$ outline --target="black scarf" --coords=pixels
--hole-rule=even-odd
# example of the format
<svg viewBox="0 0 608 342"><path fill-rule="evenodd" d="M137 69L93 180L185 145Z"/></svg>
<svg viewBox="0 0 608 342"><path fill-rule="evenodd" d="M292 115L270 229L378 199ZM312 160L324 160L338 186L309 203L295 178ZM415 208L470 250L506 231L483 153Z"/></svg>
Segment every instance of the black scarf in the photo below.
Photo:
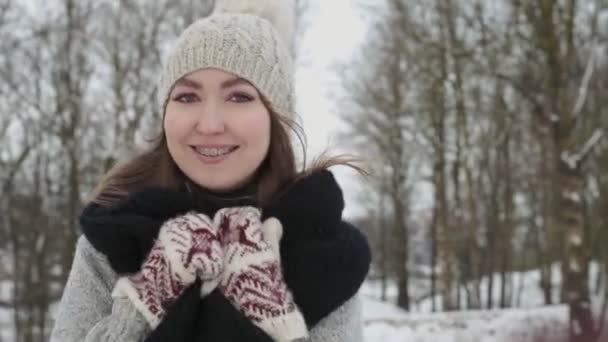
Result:
<svg viewBox="0 0 608 342"><path fill-rule="evenodd" d="M313 327L321 320L344 303L357 292L369 269L371 254L367 240L358 229L341 219L344 205L342 192L330 171L322 171L300 180L278 199L262 210L262 218L275 217L281 221L284 231L280 244L281 260L286 282L291 290L309 328ZM80 222L83 233L95 248L106 255L112 268L119 275L137 273L150 250L161 226L168 219L195 209L212 217L218 209L229 206L253 205L252 201L245 199L233 201L195 197L188 192L149 187L133 193L127 198L110 207L89 204L80 215ZM197 281L185 291L167 311L166 315L157 328L147 337L146 341L273 341L268 335L256 326L233 306L217 289L203 299L199 296L201 283Z"/></svg>

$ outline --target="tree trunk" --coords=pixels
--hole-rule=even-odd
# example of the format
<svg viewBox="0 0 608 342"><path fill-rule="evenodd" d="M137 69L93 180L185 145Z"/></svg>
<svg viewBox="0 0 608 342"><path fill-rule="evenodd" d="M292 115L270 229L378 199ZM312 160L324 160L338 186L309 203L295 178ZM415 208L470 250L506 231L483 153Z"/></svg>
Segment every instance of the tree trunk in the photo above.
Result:
<svg viewBox="0 0 608 342"><path fill-rule="evenodd" d="M405 222L405 208L403 200L400 196L394 196L392 199L395 212L395 223L394 227L396 231L395 234L397 246L395 255L398 291L397 305L407 311L410 309L409 296L409 283L408 260L408 241L407 226Z"/></svg>
<svg viewBox="0 0 608 342"><path fill-rule="evenodd" d="M583 183L579 168L573 168L559 159L559 180L561 197L559 217L560 230L564 232L564 244L566 248L566 262L562 262L562 300L570 305L571 341L594 341L594 322L590 307L590 297L588 285L588 263L583 242L584 236L583 215L581 201Z"/></svg>
<svg viewBox="0 0 608 342"><path fill-rule="evenodd" d="M437 308L436 304L437 286L437 263L438 225L440 213L439 206L437 205L439 197L437 194L439 191L435 190L434 201L435 204L433 208L431 226L431 253L430 257L431 267L430 281L431 283L431 293L430 291L431 300L432 312L436 312ZM437 179L438 179L437 170L438 166L437 165L433 167L433 182L436 190L439 186Z"/></svg>

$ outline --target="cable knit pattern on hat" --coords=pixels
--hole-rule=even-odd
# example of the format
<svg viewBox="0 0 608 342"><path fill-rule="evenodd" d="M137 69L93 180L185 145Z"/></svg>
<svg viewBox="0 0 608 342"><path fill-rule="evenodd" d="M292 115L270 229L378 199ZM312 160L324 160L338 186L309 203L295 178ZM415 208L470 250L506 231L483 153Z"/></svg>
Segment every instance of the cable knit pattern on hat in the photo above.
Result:
<svg viewBox="0 0 608 342"><path fill-rule="evenodd" d="M185 75L203 68L215 68L232 73L251 82L269 102L273 110L292 119L295 115L295 103L293 75L293 62L287 45L270 21L255 15L247 14L215 13L208 17L194 22L183 32L165 63L158 86L158 97L161 113L164 113L170 92L177 81Z"/></svg>

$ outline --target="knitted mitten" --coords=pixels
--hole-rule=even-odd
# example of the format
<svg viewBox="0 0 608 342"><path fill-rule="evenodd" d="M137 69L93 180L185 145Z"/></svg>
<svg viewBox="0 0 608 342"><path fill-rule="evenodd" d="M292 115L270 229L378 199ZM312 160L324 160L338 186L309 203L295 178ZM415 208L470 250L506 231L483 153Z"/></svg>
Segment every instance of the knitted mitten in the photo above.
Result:
<svg viewBox="0 0 608 342"><path fill-rule="evenodd" d="M147 320L153 330L164 316L168 306L172 304L188 286L194 283L197 277L203 281L203 295L210 293L218 284L223 267L223 253L219 238L218 230L209 217L203 214L192 212L169 220L161 226L158 237L138 273L119 278L112 294L113 297L128 297Z"/></svg>
<svg viewBox="0 0 608 342"><path fill-rule="evenodd" d="M279 221L275 219L269 219L263 228L260 211L253 207L236 207L221 209L214 218L214 223L219 227L224 253L224 271L218 288L227 297L229 301L276 341L289 341L307 337L308 333L304 318L297 307L284 279L278 252L278 244L282 231ZM270 240L265 242L264 237Z"/></svg>

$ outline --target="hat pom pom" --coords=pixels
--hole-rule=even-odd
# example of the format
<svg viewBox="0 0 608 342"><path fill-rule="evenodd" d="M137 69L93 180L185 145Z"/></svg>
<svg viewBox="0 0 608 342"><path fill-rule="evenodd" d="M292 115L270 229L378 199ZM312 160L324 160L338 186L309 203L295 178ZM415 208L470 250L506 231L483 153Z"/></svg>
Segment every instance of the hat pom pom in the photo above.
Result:
<svg viewBox="0 0 608 342"><path fill-rule="evenodd" d="M270 21L275 28L283 38L283 41L290 50L292 50L295 31L295 9L293 0L216 0L214 9L214 13L252 14Z"/></svg>

